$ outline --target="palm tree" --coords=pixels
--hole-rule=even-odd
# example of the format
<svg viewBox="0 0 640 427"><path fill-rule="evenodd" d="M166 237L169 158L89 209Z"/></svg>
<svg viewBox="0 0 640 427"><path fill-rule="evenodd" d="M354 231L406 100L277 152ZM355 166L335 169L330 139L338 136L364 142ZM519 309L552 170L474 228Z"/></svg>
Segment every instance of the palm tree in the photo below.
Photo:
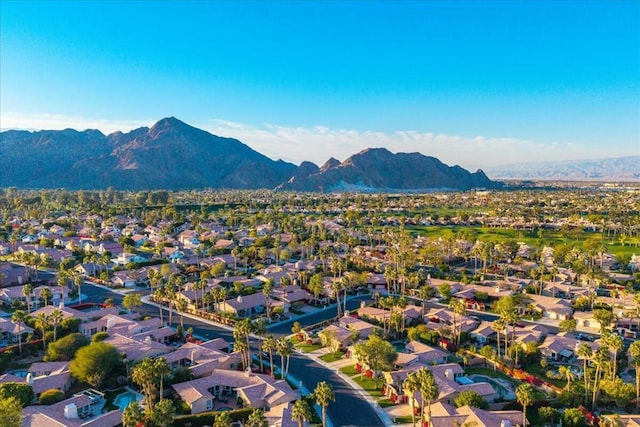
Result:
<svg viewBox="0 0 640 427"><path fill-rule="evenodd" d="M332 388L326 381L321 381L323 382L318 383L312 394L314 399L322 408L322 423L323 427L326 427L326 409L330 402L335 401L335 394Z"/></svg>
<svg viewBox="0 0 640 427"><path fill-rule="evenodd" d="M268 278L263 285L262 290L262 292L265 298L265 302L267 311L267 316L270 320L271 317L270 302L270 295L273 289L274 284L274 280L272 278Z"/></svg>
<svg viewBox="0 0 640 427"><path fill-rule="evenodd" d="M312 418L312 410L308 402L301 399L294 402L292 410L292 418L298 420L298 426L303 427L305 421L310 421Z"/></svg>
<svg viewBox="0 0 640 427"><path fill-rule="evenodd" d="M153 360L153 368L155 373L159 378L160 385L159 396L159 401L163 399L163 392L164 378L171 373L171 369L167 362L166 358L162 357L159 357Z"/></svg>
<svg viewBox="0 0 640 427"><path fill-rule="evenodd" d="M243 427L267 427L267 421L265 416L262 410L256 408L252 411ZM295 412L295 403L293 410ZM294 417L295 419L295 413Z"/></svg>
<svg viewBox="0 0 640 427"><path fill-rule="evenodd" d="M188 307L188 303L185 299L181 298L175 301L175 304L176 308L180 313L180 324L182 329L184 329L183 317Z"/></svg>
<svg viewBox="0 0 640 427"><path fill-rule="evenodd" d="M54 341L57 341L57 328L62 321L64 317L62 311L59 309L54 309L49 316L49 320L52 325L53 325L54 329Z"/></svg>
<svg viewBox="0 0 640 427"><path fill-rule="evenodd" d="M457 298L451 298L449 305L449 309L454 313L453 321L453 325L456 344L459 345L461 333L462 332L461 317L467 314L466 306L464 302Z"/></svg>
<svg viewBox="0 0 640 427"><path fill-rule="evenodd" d="M154 301L158 304L158 306L160 317L161 323L164 324L163 315L163 311L162 302L165 296L165 292L164 288L160 287L157 287L153 292L152 296Z"/></svg>
<svg viewBox="0 0 640 427"><path fill-rule="evenodd" d="M530 384L525 383L517 387L516 392L516 396L517 400L523 407L523 426L527 426L526 411L527 407L531 405L533 401L533 390Z"/></svg>
<svg viewBox="0 0 640 427"><path fill-rule="evenodd" d="M265 338L263 343L262 346L264 350L269 352L271 377L275 377L275 370L273 362L273 351L277 349L277 343L273 336L271 335L270 335Z"/></svg>
<svg viewBox="0 0 640 427"><path fill-rule="evenodd" d="M78 303L82 305L82 295L81 291L82 285L84 281L82 277L78 274L77 273L73 275L73 280L74 284L77 288L78 294Z"/></svg>
<svg viewBox="0 0 640 427"><path fill-rule="evenodd" d="M36 316L35 320L35 324L36 328L40 330L42 334L43 348L46 353L46 336L45 334L46 330L50 325L49 318L46 313L40 313Z"/></svg>
<svg viewBox="0 0 640 427"><path fill-rule="evenodd" d="M52 299L53 295L49 287L43 287L40 292L40 299L41 297L44 301L44 306L47 306L50 299Z"/></svg>
<svg viewBox="0 0 640 427"><path fill-rule="evenodd" d="M585 394L585 405L587 404L588 398L588 390L589 390L587 365L588 361L592 358L593 354L591 347L586 343L582 343L577 350L577 355L583 359L583 371Z"/></svg>
<svg viewBox="0 0 640 427"><path fill-rule="evenodd" d="M263 318L259 318L254 322L253 327L253 333L259 336L260 338L258 341L258 350L260 367L260 371L262 374L264 370L262 354L263 344L263 338L267 331L267 326L266 322Z"/></svg>
<svg viewBox="0 0 640 427"><path fill-rule="evenodd" d="M17 325L18 331L19 353L22 356L22 324L24 323L28 316L23 310L16 310L12 315L11 320Z"/></svg>
<svg viewBox="0 0 640 427"><path fill-rule="evenodd" d="M26 297L27 301L27 314L30 314L31 306L31 300L33 292L33 287L32 285L28 283L23 286L22 292L25 297Z"/></svg>
<svg viewBox="0 0 640 427"><path fill-rule="evenodd" d="M636 382L636 404L637 412L640 413L640 341L636 340L636 341L632 343L629 349L629 353L635 366L636 376L635 380Z"/></svg>
<svg viewBox="0 0 640 427"><path fill-rule="evenodd" d="M411 401L411 407L412 421L413 427L415 427L415 392L419 390L420 386L418 378L416 372L411 372L405 380L403 384L404 392L410 397Z"/></svg>
<svg viewBox="0 0 640 427"><path fill-rule="evenodd" d="M424 402L427 401L428 407L428 421L431 422L431 402L439 397L439 387L435 380L432 372L426 368L420 368L416 373L419 385L422 401L421 416L424 417Z"/></svg>
<svg viewBox="0 0 640 427"><path fill-rule="evenodd" d="M123 423L124 427L135 427L139 425L144 419L144 415L138 403L139 402L131 402L125 409L123 415Z"/></svg>
<svg viewBox="0 0 640 427"><path fill-rule="evenodd" d="M290 357L293 351L293 343L284 337L277 340L277 351L281 358L281 368L282 378L285 379L288 374L289 363ZM285 358L286 360L286 370L285 367Z"/></svg>
<svg viewBox="0 0 640 427"><path fill-rule="evenodd" d="M574 377L574 375L570 366L567 366L563 365L558 368L558 372L562 375L564 375L567 381L566 389L570 389L571 383Z"/></svg>

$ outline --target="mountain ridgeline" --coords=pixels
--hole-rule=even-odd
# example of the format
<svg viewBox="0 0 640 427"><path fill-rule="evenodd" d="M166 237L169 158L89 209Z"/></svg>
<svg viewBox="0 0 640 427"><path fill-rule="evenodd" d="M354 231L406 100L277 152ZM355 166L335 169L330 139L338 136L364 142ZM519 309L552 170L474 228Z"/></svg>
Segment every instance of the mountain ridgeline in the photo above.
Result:
<svg viewBox="0 0 640 427"><path fill-rule="evenodd" d="M279 160L274 161L252 149L236 139L220 137L186 124L172 117L160 120L150 128L144 127L126 133L118 132L106 135L96 130L77 131L72 129L57 131L50 130L33 132L12 130L0 133L0 187L32 188L101 189L109 187L122 190L165 189L169 190L215 188L238 189L256 189L260 188L299 191L416 191L440 189L462 190L474 188L494 188L500 185L488 179L482 171L471 173L458 166L449 167L435 158L416 153L392 153L385 149L368 149L350 157L342 163L332 158L321 167L306 161L299 166Z"/></svg>

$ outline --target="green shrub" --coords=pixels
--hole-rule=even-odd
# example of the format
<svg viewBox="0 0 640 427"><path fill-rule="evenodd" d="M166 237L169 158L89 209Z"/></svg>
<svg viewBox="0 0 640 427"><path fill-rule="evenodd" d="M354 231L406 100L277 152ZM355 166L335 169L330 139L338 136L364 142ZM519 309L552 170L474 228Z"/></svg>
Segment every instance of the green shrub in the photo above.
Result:
<svg viewBox="0 0 640 427"><path fill-rule="evenodd" d="M61 401L65 399L65 394L61 390L55 389L50 389L45 391L40 395L39 400L40 405L50 405Z"/></svg>

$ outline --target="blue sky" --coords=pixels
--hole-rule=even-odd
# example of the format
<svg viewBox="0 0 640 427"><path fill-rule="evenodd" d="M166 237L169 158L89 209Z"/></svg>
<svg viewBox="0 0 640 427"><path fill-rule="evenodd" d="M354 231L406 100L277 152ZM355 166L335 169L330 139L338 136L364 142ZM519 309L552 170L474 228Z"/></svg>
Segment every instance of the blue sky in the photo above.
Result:
<svg viewBox="0 0 640 427"><path fill-rule="evenodd" d="M342 159L368 146L384 146L393 151L418 151L470 169L517 161L613 157L640 153L640 2L458 2L319 2L166 2L69 2L0 1L0 126L4 129L98 128L106 133L150 124L169 115L222 136L236 137L266 155L299 163L302 159L321 163L331 156Z"/></svg>

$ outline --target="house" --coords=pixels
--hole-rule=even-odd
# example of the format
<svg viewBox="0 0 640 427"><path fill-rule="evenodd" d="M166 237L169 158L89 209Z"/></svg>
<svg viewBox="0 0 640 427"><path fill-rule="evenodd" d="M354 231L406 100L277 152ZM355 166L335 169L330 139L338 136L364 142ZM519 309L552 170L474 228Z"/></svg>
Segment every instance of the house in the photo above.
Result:
<svg viewBox="0 0 640 427"><path fill-rule="evenodd" d="M573 314L572 302L561 298L556 298L533 294L527 294L525 295L530 301L529 306L543 317L555 320L565 320L570 318Z"/></svg>
<svg viewBox="0 0 640 427"><path fill-rule="evenodd" d="M20 285L26 284L29 280L29 274L28 270L24 267L20 265L4 261L0 261L0 287L4 287Z"/></svg>
<svg viewBox="0 0 640 427"><path fill-rule="evenodd" d="M176 350L164 356L172 370L181 367L186 367L192 372L194 376L199 377L211 375L216 369L233 370L242 366L242 357L237 353L228 353L219 348L217 344L217 339L200 344L192 343L186 343ZM228 346L225 340L224 345L225 350Z"/></svg>
<svg viewBox="0 0 640 427"><path fill-rule="evenodd" d="M568 360L575 356L577 357L577 348L586 341L580 341L571 334L567 334L563 335L559 334L557 335L547 336L541 345L538 347L542 355L549 359L556 361L564 360ZM586 342L592 349L594 352L598 346L596 343Z"/></svg>
<svg viewBox="0 0 640 427"><path fill-rule="evenodd" d="M482 345L486 344L491 341L491 342L495 342L497 339L497 332L493 328L493 322L482 321L476 328L469 333L470 338L474 340L478 343Z"/></svg>
<svg viewBox="0 0 640 427"><path fill-rule="evenodd" d="M439 349L429 346L418 341L411 341L405 345L405 352L416 356L418 361L423 364L445 364L448 356L447 353Z"/></svg>
<svg viewBox="0 0 640 427"><path fill-rule="evenodd" d="M151 336L147 336L141 339L136 339L132 337L127 337L117 333L116 333L107 337L103 342L114 346L120 353L124 353L127 360L131 362L136 361L140 361L145 358L161 356L170 352L171 348L161 343L154 341Z"/></svg>
<svg viewBox="0 0 640 427"><path fill-rule="evenodd" d="M268 299L261 292L248 295L236 297L238 298L229 299L219 304L219 309L220 311L232 313L239 317L249 317L266 313L267 303L272 309L275 307L283 307L284 309L285 304L279 301L276 301L270 298Z"/></svg>
<svg viewBox="0 0 640 427"><path fill-rule="evenodd" d="M457 408L451 405L440 402L431 405L431 419L429 420L429 427L449 427L457 425L463 426L465 425L477 427L504 427L508 426L517 427L522 427L522 412L513 410L503 411L490 411L468 406Z"/></svg>
<svg viewBox="0 0 640 427"><path fill-rule="evenodd" d="M171 385L173 389L191 409L191 413L195 414L212 410L214 399L237 398L242 399L246 406L268 410L279 405L296 400L300 398L299 392L293 390L285 380L277 380L267 375L255 374L250 372L216 369L211 375L191 381Z"/></svg>
<svg viewBox="0 0 640 427"><path fill-rule="evenodd" d="M455 363L449 363L438 365L427 365L419 363L413 363L401 370L384 373L385 384L384 389L385 395L392 401L402 401L420 407L421 403L421 398L418 392L413 398L404 393L403 383L409 374L423 367L425 367L433 373L435 380L439 387L439 395L435 401L451 404L460 392L466 390L473 390L479 393L487 402L492 402L499 397L492 385L486 382L475 382L464 376L464 371L461 366Z"/></svg>
<svg viewBox="0 0 640 427"><path fill-rule="evenodd" d="M31 386L34 392L36 401L42 393L48 390L54 389L59 390L65 393L70 389L73 381L69 368L70 362L64 361L62 362L39 362L33 363L27 372L26 378L10 374L0 375L0 383L14 382L19 383L25 383Z"/></svg>
<svg viewBox="0 0 640 427"><path fill-rule="evenodd" d="M23 322L14 322L10 319L0 318L0 343L5 342L6 344L17 343L18 341L18 335L22 335L24 340L24 335L29 334L35 331ZM2 347L1 343L0 347Z"/></svg>
<svg viewBox="0 0 640 427"><path fill-rule="evenodd" d="M93 389L88 389L78 393L74 394L73 397L64 400L55 404L46 406L41 405L35 406L28 406L23 410L22 419L22 427L114 427L122 424L122 412L118 410L103 412L106 401L103 393Z"/></svg>

